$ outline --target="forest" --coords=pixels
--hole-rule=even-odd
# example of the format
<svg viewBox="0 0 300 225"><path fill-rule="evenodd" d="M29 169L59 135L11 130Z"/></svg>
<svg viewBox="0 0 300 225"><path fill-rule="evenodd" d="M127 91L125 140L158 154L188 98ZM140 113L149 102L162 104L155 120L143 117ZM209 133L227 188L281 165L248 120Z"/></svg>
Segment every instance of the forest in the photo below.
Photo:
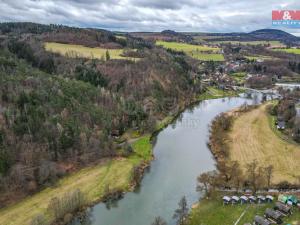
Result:
<svg viewBox="0 0 300 225"><path fill-rule="evenodd" d="M200 83L198 62L187 56L173 52L168 51L140 38L129 36L125 39L116 38L112 32L96 29L84 29L55 25L42 25L30 23L1 23L0 28L0 98L0 196L1 207L17 200L55 183L57 179L73 171L105 158L110 158L120 156L126 156L130 153L125 142L120 144L119 138L130 129L137 130L141 133L154 131L158 121L170 115L170 111L176 112L178 106L189 104L191 100L204 91L204 87ZM75 57L69 58L59 54L46 51L44 47L44 42L53 42L83 45L89 47L95 47L137 49L142 60L135 61L112 59L107 56L105 60Z"/></svg>

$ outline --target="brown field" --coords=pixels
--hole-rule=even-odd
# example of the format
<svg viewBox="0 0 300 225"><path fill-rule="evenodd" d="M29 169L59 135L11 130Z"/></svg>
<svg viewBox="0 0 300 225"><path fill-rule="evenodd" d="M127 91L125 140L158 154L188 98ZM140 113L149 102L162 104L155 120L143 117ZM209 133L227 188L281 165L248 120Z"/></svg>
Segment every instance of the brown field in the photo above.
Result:
<svg viewBox="0 0 300 225"><path fill-rule="evenodd" d="M282 181L288 181L291 183L299 182L300 172L300 145L295 144L284 141L280 136L275 134L271 127L270 121L266 109L266 103L258 108L250 111L239 116L237 118L234 122L232 129L229 134L229 139L230 159L233 160L239 161L244 168L248 163L256 159L261 166L274 165L274 172L272 180L273 183L278 183Z"/></svg>

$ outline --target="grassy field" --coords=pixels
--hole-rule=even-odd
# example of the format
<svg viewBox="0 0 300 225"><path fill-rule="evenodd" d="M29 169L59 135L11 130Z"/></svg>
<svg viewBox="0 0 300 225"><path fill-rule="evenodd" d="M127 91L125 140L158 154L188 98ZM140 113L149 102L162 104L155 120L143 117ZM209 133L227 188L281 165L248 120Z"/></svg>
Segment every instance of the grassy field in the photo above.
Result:
<svg viewBox="0 0 300 225"><path fill-rule="evenodd" d="M231 73L230 76L239 83L240 83L240 84L244 82L246 77L246 72L237 72L235 73Z"/></svg>
<svg viewBox="0 0 300 225"><path fill-rule="evenodd" d="M46 50L64 55L68 57L77 57L90 58L105 59L106 57L106 53L108 50L111 59L121 59L138 60L135 58L127 57L123 57L122 54L124 51L124 49L114 49L94 48L86 47L81 45L65 44L56 43L50 42L46 42L44 46Z"/></svg>
<svg viewBox="0 0 300 225"><path fill-rule="evenodd" d="M199 60L206 61L224 61L224 57L222 54L218 53L220 50L219 48L209 47L210 46L193 45L184 43L172 42L158 41L157 40L156 45L162 46L165 48L174 50L178 51L182 51L194 58Z"/></svg>
<svg viewBox="0 0 300 225"><path fill-rule="evenodd" d="M247 223L253 222L255 215L263 216L264 212L266 208L273 208L273 204L256 204L248 205L250 204L244 205L229 205L223 206L222 202L221 197L219 199L211 200L203 199L196 207L191 210L190 219L188 225L233 225L238 219L244 211L246 211L242 218L236 225L243 225ZM293 225L298 225L300 221L300 212L298 211L291 216L284 219L285 224L289 223Z"/></svg>
<svg viewBox="0 0 300 225"><path fill-rule="evenodd" d="M44 214L49 224L53 221L53 216L47 212L47 206L52 197L59 197L64 195L77 189L80 189L85 196L89 204L101 200L106 187L109 185L110 189L121 189L129 192L132 173L132 168L145 160L147 161L151 159L152 151L151 152L152 146L150 143L150 135L143 136L132 144L135 153L128 158L122 158L104 161L99 165L80 170L79 172L72 174L60 180L55 186L46 189L15 204L0 210L0 225L28 225L33 217L39 214Z"/></svg>
<svg viewBox="0 0 300 225"><path fill-rule="evenodd" d="M258 55L254 55L256 56L246 56L244 57L250 60L256 60L254 61L259 60L274 60L278 59L270 56Z"/></svg>
<svg viewBox="0 0 300 225"><path fill-rule="evenodd" d="M273 51L278 51L294 54L300 54L300 49L292 49L284 48L286 49L283 48L281 49L273 49Z"/></svg>
<svg viewBox="0 0 300 225"><path fill-rule="evenodd" d="M285 47L285 45L279 41L213 41L213 43L218 44L225 44L230 43L234 45L267 45L279 47Z"/></svg>
<svg viewBox="0 0 300 225"><path fill-rule="evenodd" d="M273 183L277 183L283 181L288 181L292 183L298 182L298 176L300 176L300 146L286 141L281 138L272 130L266 109L267 103L258 108L243 114L237 117L229 134L230 140L229 139L230 159L238 161L242 166L246 166L246 164L256 159L262 166L274 165L274 174L272 180Z"/></svg>
<svg viewBox="0 0 300 225"><path fill-rule="evenodd" d="M224 90L225 91L216 88L214 87L208 87L206 91L197 98L199 100L204 100L220 98L227 97L233 97L238 95L238 92L234 91Z"/></svg>

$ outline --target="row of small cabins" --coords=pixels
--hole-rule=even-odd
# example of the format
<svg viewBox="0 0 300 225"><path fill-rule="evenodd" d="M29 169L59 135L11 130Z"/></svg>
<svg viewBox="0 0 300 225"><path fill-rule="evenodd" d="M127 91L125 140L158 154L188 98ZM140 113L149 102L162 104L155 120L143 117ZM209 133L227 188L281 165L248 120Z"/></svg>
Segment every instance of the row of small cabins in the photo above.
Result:
<svg viewBox="0 0 300 225"><path fill-rule="evenodd" d="M228 196L224 196L223 199L223 203L224 205L233 204L238 204L238 203L242 204L251 203L262 203L269 202L269 203L273 201L274 199L274 197L270 195L264 196L261 195L257 196L248 196L250 197L244 196L239 196L241 197L235 196L230 197Z"/></svg>
<svg viewBox="0 0 300 225"><path fill-rule="evenodd" d="M273 209L269 208L268 207L265 211L264 217L256 215L254 219L254 224L257 225L263 225L282 224L283 222L283 217L288 216L292 214L292 206L290 205L285 205L285 204L277 201ZM252 225L250 224L249 224L247 225Z"/></svg>
<svg viewBox="0 0 300 225"><path fill-rule="evenodd" d="M254 219L254 225L263 225L282 224L283 222L283 217L288 216L292 214L292 207L293 205L298 206L299 210L300 208L300 203L297 198L296 196L291 195L287 196L283 195L279 195L278 198L278 202L276 202L274 207L273 209L269 208L265 209L264 217L256 215ZM265 196L261 195L257 196L240 196L242 197L234 196L230 197L228 196L224 196L223 199L223 204L236 204L241 203L239 204L252 203L269 203L273 202L274 198L273 196L269 195ZM247 225L252 225L250 224L244 224Z"/></svg>

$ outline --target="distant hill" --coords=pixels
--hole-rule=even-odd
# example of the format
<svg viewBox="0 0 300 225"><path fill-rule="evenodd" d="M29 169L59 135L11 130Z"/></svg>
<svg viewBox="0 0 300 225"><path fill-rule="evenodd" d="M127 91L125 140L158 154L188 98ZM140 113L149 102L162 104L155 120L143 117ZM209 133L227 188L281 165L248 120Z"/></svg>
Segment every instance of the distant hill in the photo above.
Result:
<svg viewBox="0 0 300 225"><path fill-rule="evenodd" d="M261 29L249 33L247 34L255 38L262 40L276 40L284 42L288 41L289 42L299 42L300 40L300 38L293 35L284 31L276 29Z"/></svg>
<svg viewBox="0 0 300 225"><path fill-rule="evenodd" d="M254 31L247 33L234 33L236 32L230 33L208 33L205 35L211 36L215 36L215 38L210 38L210 41L258 41L262 40L269 41L279 41L286 44L290 44L295 45L295 44L300 45L300 38L293 35L284 31L276 29L262 29Z"/></svg>

